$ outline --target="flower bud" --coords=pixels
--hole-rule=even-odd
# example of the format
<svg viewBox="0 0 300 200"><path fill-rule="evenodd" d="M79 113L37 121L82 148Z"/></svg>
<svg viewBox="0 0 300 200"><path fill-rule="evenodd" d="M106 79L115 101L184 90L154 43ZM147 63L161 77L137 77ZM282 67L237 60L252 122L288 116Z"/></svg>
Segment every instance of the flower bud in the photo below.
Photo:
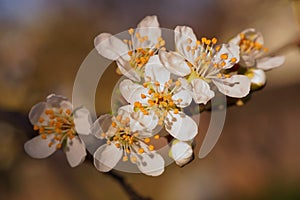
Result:
<svg viewBox="0 0 300 200"><path fill-rule="evenodd" d="M253 91L261 89L265 86L266 82L266 76L264 71L260 69L248 68L245 74L251 81L251 90Z"/></svg>
<svg viewBox="0 0 300 200"><path fill-rule="evenodd" d="M175 161L178 166L183 167L194 159L192 144L189 142L185 142L177 140L174 140L171 145L170 151L169 152L169 156Z"/></svg>

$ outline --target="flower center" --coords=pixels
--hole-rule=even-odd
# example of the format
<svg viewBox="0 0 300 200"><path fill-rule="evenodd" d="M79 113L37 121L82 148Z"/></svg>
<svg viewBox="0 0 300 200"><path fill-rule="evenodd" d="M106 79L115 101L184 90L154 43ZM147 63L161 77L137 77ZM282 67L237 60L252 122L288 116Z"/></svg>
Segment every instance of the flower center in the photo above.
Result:
<svg viewBox="0 0 300 200"><path fill-rule="evenodd" d="M216 53L220 51L221 47L220 45L216 46L217 40L216 38L208 39L202 36L201 41L197 40L194 46L191 46L192 41L190 38L186 40L189 45L186 46L186 50L194 57L197 55L195 59L191 61L187 60L186 61L188 65L191 69L191 73L188 78L189 82L196 78L201 78L209 83L211 78L226 78L230 75L225 75L220 72L227 63L233 64L238 60L234 57L230 58L229 57L228 53L224 53L217 57Z"/></svg>
<svg viewBox="0 0 300 200"><path fill-rule="evenodd" d="M145 105L139 102L135 102L134 105L134 110L143 112L144 115L148 115L150 110L155 112L155 113L159 118L159 122L157 124L162 125L165 118L170 111L173 111L174 114L178 114L180 110L180 108L175 104L181 103L183 99L179 98L175 100L172 98L175 93L180 89L181 83L180 81L176 81L174 84L171 79L165 83L163 89L161 89L161 86L159 82L154 82L154 83L150 81L144 83L143 86L148 89L148 93L146 94L141 94L141 98L143 99L147 99L147 105Z"/></svg>
<svg viewBox="0 0 300 200"><path fill-rule="evenodd" d="M131 38L130 40L124 39L126 40L122 40L127 44L129 49L128 54L130 56L130 60L129 62L131 67L137 71L143 73L143 66L147 63L151 56L155 55L165 44L165 42L161 37L157 38L157 43L154 44L152 41L150 41L147 35L141 36L139 32L134 33L136 32L132 28L128 30L129 35L130 34Z"/></svg>
<svg viewBox="0 0 300 200"><path fill-rule="evenodd" d="M247 37L245 34L241 33L240 36L241 39L240 40L239 47L240 45L240 51L244 54L257 54L259 53L268 51L268 49L264 47L263 46L262 44L257 41L257 39L258 39L256 34L248 35Z"/></svg>
<svg viewBox="0 0 300 200"><path fill-rule="evenodd" d="M72 113L70 109L65 109L51 108L53 109L49 109L45 110L46 117L45 118L41 117L39 119L40 126L36 125L34 125L34 130L39 130L39 134L41 135L42 139L47 139L48 136L54 134L54 138L58 143L56 144L56 148L59 149L67 142L67 138L72 139L73 139L76 134L76 132ZM51 141L48 145L50 148L54 143L54 141Z"/></svg>
<svg viewBox="0 0 300 200"><path fill-rule="evenodd" d="M137 132L132 132L130 128L130 118L128 117L124 118L122 115L118 115L112 123L111 126L116 129L114 135L109 137L109 133L102 133L102 137L105 137L107 140L107 144L110 145L114 145L118 148L123 150L123 161L128 161L129 155L130 157L131 162L135 163L137 159L135 156L130 156L131 152L142 154L146 151L145 147L146 145L149 151L153 151L155 149L153 145L148 143L152 142L151 141L151 139L147 137L145 138L140 137L140 134L136 131ZM156 139L159 139L159 135L156 135L152 138ZM142 147L141 143L145 144Z"/></svg>

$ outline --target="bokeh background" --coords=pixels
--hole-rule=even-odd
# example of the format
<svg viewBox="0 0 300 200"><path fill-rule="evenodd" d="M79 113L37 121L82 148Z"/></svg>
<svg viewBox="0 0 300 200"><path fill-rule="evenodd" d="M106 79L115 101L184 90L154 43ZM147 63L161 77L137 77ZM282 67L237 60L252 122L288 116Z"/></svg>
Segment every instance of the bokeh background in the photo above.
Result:
<svg viewBox="0 0 300 200"><path fill-rule="evenodd" d="M186 0L137 1L107 0L26 0L22 1L12 0L0 0L0 185L0 199L24 200L115 199L129 199L122 187L110 176L98 172L89 161L74 169L69 167L62 152L57 152L48 159L40 160L32 159L24 153L23 144L34 134L27 120L27 114L33 104L43 100L50 93L55 92L71 98L74 79L82 61L93 48L93 40L101 31L116 34L136 25L145 15L157 15L162 27L173 29L177 25L190 25L198 36L218 37L220 42L224 42L245 28L252 27L262 32L265 38L265 46L269 48L271 53L286 55L286 62L281 68L268 72L268 83L264 90L256 93L249 103L241 107L233 107L228 110L225 126L220 139L213 151L204 159L196 159L184 168L180 168L173 164L167 167L163 175L154 178L139 174L120 173L137 192L153 199L176 200L187 199L191 200L262 199L284 199L293 200L300 199L300 133L299 129L300 111L300 69L299 32L300 2L284 0ZM112 66L100 82L97 97L97 110L99 114L109 112L110 104L110 96L114 81L119 78ZM197 138L196 149L200 146L209 122L210 114L205 112L201 117L200 132Z"/></svg>

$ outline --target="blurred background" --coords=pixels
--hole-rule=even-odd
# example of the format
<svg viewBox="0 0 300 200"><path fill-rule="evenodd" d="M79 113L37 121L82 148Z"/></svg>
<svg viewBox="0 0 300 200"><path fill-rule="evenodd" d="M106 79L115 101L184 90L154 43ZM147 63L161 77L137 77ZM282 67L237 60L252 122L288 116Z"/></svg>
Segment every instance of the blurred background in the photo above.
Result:
<svg viewBox="0 0 300 200"><path fill-rule="evenodd" d="M204 159L196 159L182 169L173 164L167 167L163 175L154 178L139 174L120 173L139 194L154 199L224 200L231 199L284 199L293 200L300 199L300 133L298 124L300 119L300 57L299 43L300 1L276 0L170 0L153 1L89 0L26 0L22 1L10 0L0 0L0 162L0 199L25 200L54 199L58 200L105 199L129 199L120 185L111 177L97 171L89 160L75 169L69 167L62 152L57 152L49 158L42 160L33 160L23 152L23 143L35 135L26 116L32 105L43 100L49 94L54 92L71 98L74 79L83 60L93 48L93 40L100 32L109 32L115 34L136 26L139 21L147 15L157 15L162 28L174 29L176 25L187 25L193 28L197 36L218 37L220 42L224 42L245 28L255 28L263 33L266 47L272 52L286 56L286 62L281 68L268 72L268 84L262 91L255 93L251 101L242 107L228 108L225 126L219 141L211 153ZM110 112L110 96L114 81L119 79L113 67L105 72L107 74L100 82L96 100L98 114ZM205 112L201 117L200 131L196 143L196 149L199 149L209 122L210 114Z"/></svg>

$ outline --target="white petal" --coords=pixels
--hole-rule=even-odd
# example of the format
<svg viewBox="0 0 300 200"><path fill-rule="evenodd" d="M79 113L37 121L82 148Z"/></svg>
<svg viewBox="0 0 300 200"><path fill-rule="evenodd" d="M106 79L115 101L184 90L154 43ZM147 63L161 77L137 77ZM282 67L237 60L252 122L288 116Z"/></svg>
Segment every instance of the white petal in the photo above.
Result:
<svg viewBox="0 0 300 200"><path fill-rule="evenodd" d="M231 97L240 98L244 97L249 94L250 90L251 83L249 78L247 76L241 75L234 75L229 78L221 79L213 79L214 84L216 85L220 92L221 92L226 95Z"/></svg>
<svg viewBox="0 0 300 200"><path fill-rule="evenodd" d="M256 67L260 69L265 70L265 71L268 70L281 66L285 61L285 57L283 56L277 56L275 57L265 57L257 60L257 64Z"/></svg>
<svg viewBox="0 0 300 200"><path fill-rule="evenodd" d="M163 50L160 50L159 53L159 57L163 65L172 73L179 76L185 76L191 73L191 69L190 68L187 64L184 57L179 54L175 52L167 52Z"/></svg>
<svg viewBox="0 0 300 200"><path fill-rule="evenodd" d="M118 114L122 114L124 118L125 117L130 117L130 127L133 132L138 131L144 131L148 132L145 134L149 134L150 131L150 134L152 129L156 128L156 127L158 123L158 119L157 115L153 112L149 112L149 114L147 115L145 115L141 112L135 112L134 110L134 106L132 105L127 105L119 108Z"/></svg>
<svg viewBox="0 0 300 200"><path fill-rule="evenodd" d="M35 158L39 159L48 157L56 151L56 143L58 143L54 140L53 139L53 135L47 135L49 136L45 139L42 139L40 135L39 135L28 141L24 144L24 148L26 153L32 157ZM51 141L54 142L52 146L50 147L48 146Z"/></svg>
<svg viewBox="0 0 300 200"><path fill-rule="evenodd" d="M147 80L147 78L150 78L152 82L158 81L160 84L162 88L160 89L163 89L164 85L170 78L170 73L162 64L159 59L158 55L155 55L151 57L148 62L145 66L145 80Z"/></svg>
<svg viewBox="0 0 300 200"><path fill-rule="evenodd" d="M248 68L247 72L245 74L250 80L252 85L253 83L256 86L262 86L266 84L266 75L264 71L260 69L250 68Z"/></svg>
<svg viewBox="0 0 300 200"><path fill-rule="evenodd" d="M96 48L99 54L108 59L113 60L117 60L120 56L125 55L127 54L129 50L127 44L126 44L121 40L115 37L108 33L102 33L96 37L94 41L95 48Z"/></svg>
<svg viewBox="0 0 300 200"><path fill-rule="evenodd" d="M172 111L170 111L167 116L165 120L165 126L167 131L175 138L179 140L186 141L191 140L197 135L198 131L198 127L194 120L190 117L186 115L182 112L180 112L177 114L173 114Z"/></svg>
<svg viewBox="0 0 300 200"><path fill-rule="evenodd" d="M121 94L122 94L126 101L130 103L131 104L133 104L138 101L138 102L143 103L147 103L147 99L143 99L141 98L141 94L147 94L148 90L148 89L138 84L132 82L131 80L126 79L122 81L119 86Z"/></svg>
<svg viewBox="0 0 300 200"><path fill-rule="evenodd" d="M77 136L72 139L72 140L68 138L67 141L67 146L65 152L67 159L71 167L75 167L82 163L85 159L86 153L85 145L81 139Z"/></svg>
<svg viewBox="0 0 300 200"><path fill-rule="evenodd" d="M104 114L106 115L101 115L92 125L90 131L91 129L91 134L92 134L96 137L100 139L104 139L103 138L101 134L104 132L107 132L110 126L111 126L112 120L112 116L109 114Z"/></svg>
<svg viewBox="0 0 300 200"><path fill-rule="evenodd" d="M157 151L153 151L151 152L144 152L144 153L140 155L136 155L136 154L132 152L131 154L137 158L137 166L141 172L149 176L157 176L161 175L164 171L164 160L161 155L156 152ZM147 149L147 147L141 146L145 149Z"/></svg>
<svg viewBox="0 0 300 200"><path fill-rule="evenodd" d="M128 60L125 59L124 56L122 56L118 58L116 62L121 73L130 79L134 81L140 82L138 81L140 81L140 77L134 69L135 68L132 68Z"/></svg>
<svg viewBox="0 0 300 200"><path fill-rule="evenodd" d="M107 144L105 144L98 148L97 150L94 154L94 164L97 169L102 172L107 172L111 170L111 169L115 167L121 158L123 154L123 151L119 148L117 148L113 143L109 145Z"/></svg>
<svg viewBox="0 0 300 200"><path fill-rule="evenodd" d="M232 67L235 64L239 62L240 56L240 50L239 46L232 43L228 43L230 44L223 44L218 52L217 51L213 58L213 63L218 63L225 62L225 64L223 67L223 69L227 69ZM226 59L227 60L221 59L221 55L222 55L225 54L229 57ZM237 61L234 62L231 62L231 58L232 60L233 58Z"/></svg>
<svg viewBox="0 0 300 200"><path fill-rule="evenodd" d="M181 90L172 96L172 99L175 100L181 99L183 101L179 102L176 102L176 105L179 107L183 108L189 106L192 101L192 96L188 90L183 89Z"/></svg>
<svg viewBox="0 0 300 200"><path fill-rule="evenodd" d="M158 42L158 38L161 37L161 29L159 28L159 24L157 18L157 16L147 16L139 23L135 32L134 48L143 47L150 47L154 45ZM149 43L146 41L142 43L139 42L136 36L137 33L139 33L141 37L147 36L148 38Z"/></svg>
<svg viewBox="0 0 300 200"><path fill-rule="evenodd" d="M45 120L47 116L44 112L47 107L47 103L45 102L41 102L37 104L32 107L29 113L29 118L30 122L34 125L39 123L39 118L42 117L43 117Z"/></svg>
<svg viewBox="0 0 300 200"><path fill-rule="evenodd" d="M73 108L73 104L72 106L71 102L67 101L63 100L65 101L61 101L59 105L60 108L65 109L63 110L70 109L72 112Z"/></svg>
<svg viewBox="0 0 300 200"><path fill-rule="evenodd" d="M170 150L172 158L174 159L177 165L182 166L186 164L192 159L193 155L193 150L190 144L186 142L178 141L174 141L176 142L173 142Z"/></svg>
<svg viewBox="0 0 300 200"><path fill-rule="evenodd" d="M47 96L47 104L51 106L49 107L60 107L60 105L62 102L63 101L67 101L69 100L65 97L61 95L51 94Z"/></svg>
<svg viewBox="0 0 300 200"><path fill-rule="evenodd" d="M198 56L199 56L197 52L193 54L192 53L190 50L188 52L187 47L188 46L192 47L196 45L197 38L196 37L192 29L192 28L185 26L177 26L174 31L175 33L175 40L176 50L186 58L189 62L194 63L195 58ZM189 43L188 41L189 39Z"/></svg>
<svg viewBox="0 0 300 200"><path fill-rule="evenodd" d="M90 129L92 122L92 120L88 109L84 108L79 108L81 109L76 110L74 114L74 118L75 128L78 134L87 135L90 133Z"/></svg>
<svg viewBox="0 0 300 200"><path fill-rule="evenodd" d="M196 78L198 79L194 79L191 83L193 91L193 95L194 101L198 104L202 104L200 103L206 104L209 100L213 98L215 94L214 95L214 91L211 90L209 84L203 80Z"/></svg>

